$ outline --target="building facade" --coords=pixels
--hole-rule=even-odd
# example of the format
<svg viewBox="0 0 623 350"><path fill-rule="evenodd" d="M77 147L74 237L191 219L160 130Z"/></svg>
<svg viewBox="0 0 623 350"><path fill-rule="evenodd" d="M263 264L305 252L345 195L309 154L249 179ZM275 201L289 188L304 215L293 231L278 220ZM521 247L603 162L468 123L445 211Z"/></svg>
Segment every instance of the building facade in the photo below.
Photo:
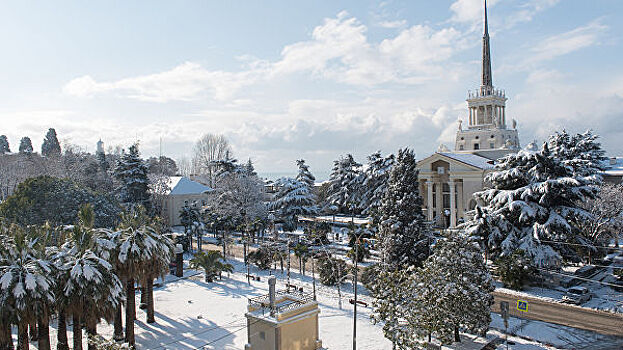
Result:
<svg viewBox="0 0 623 350"><path fill-rule="evenodd" d="M459 121L454 150L450 151L442 144L437 152L418 162L420 185L420 192L424 201L424 206L428 220L438 227L454 227L468 219L468 214L477 204L473 196L475 192L481 191L485 186L485 177L493 168L495 160L509 153L516 152L521 148L516 123L513 119L511 128L507 127L506 98L505 91L493 87L490 48L490 40L488 31L487 10L485 3L484 21L481 87L475 91L469 91L467 99L467 128L463 128L462 121Z"/></svg>

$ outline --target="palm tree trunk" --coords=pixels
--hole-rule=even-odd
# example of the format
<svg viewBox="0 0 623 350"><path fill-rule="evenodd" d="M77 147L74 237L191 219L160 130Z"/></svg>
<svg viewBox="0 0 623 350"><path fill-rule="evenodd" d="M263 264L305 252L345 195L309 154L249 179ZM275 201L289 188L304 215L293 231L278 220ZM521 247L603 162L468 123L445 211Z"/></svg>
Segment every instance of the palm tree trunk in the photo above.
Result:
<svg viewBox="0 0 623 350"><path fill-rule="evenodd" d="M80 317L80 313L75 311L72 317L73 341L73 350L82 350L82 329Z"/></svg>
<svg viewBox="0 0 623 350"><path fill-rule="evenodd" d="M155 323L154 310L153 285L153 279L150 275L147 280L147 285L146 290L147 288L147 323Z"/></svg>
<svg viewBox="0 0 623 350"><path fill-rule="evenodd" d="M49 316L46 309L44 312L39 318L38 321L38 350L51 350L50 342L49 329Z"/></svg>
<svg viewBox="0 0 623 350"><path fill-rule="evenodd" d="M126 305L126 341L131 347L135 346L134 323L135 318L136 320L135 311L135 293L134 278L129 278L126 285L126 298L127 296Z"/></svg>
<svg viewBox="0 0 623 350"><path fill-rule="evenodd" d="M454 337L455 342L459 342L461 341L460 339L459 328L460 327L456 326L454 328Z"/></svg>
<svg viewBox="0 0 623 350"><path fill-rule="evenodd" d="M29 328L30 340L32 341L36 341L37 339L38 334L37 333L37 319L33 318L29 323Z"/></svg>
<svg viewBox="0 0 623 350"><path fill-rule="evenodd" d="M93 337L97 335L97 320L94 316L90 315L91 316L87 316L87 333L89 337ZM97 349L96 345L91 343L92 342L88 342L88 350L97 350Z"/></svg>
<svg viewBox="0 0 623 350"><path fill-rule="evenodd" d="M9 322L3 323L5 322L0 322L0 350L12 350L13 348L12 338L11 325Z"/></svg>
<svg viewBox="0 0 623 350"><path fill-rule="evenodd" d="M67 326L66 319L65 310L60 310L58 314L57 337L57 350L69 350L67 334Z"/></svg>
<svg viewBox="0 0 623 350"><path fill-rule="evenodd" d="M114 321L114 330L113 339L117 341L125 339L124 338L123 330L122 317L122 312L121 305L119 305L119 307L115 310Z"/></svg>
<svg viewBox="0 0 623 350"><path fill-rule="evenodd" d="M21 350L29 350L28 326L28 323L25 322L22 322L18 323L18 349Z"/></svg>

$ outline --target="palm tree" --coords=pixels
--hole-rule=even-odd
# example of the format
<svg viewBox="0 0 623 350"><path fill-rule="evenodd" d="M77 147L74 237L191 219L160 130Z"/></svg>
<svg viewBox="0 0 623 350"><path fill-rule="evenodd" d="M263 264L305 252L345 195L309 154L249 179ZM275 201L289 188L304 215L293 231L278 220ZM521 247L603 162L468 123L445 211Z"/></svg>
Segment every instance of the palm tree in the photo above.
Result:
<svg viewBox="0 0 623 350"><path fill-rule="evenodd" d="M73 350L82 350L82 320L86 324L87 334L94 336L97 332L97 324L101 318L111 320L122 299L123 291L121 282L115 274L112 265L106 260L109 256L109 250L112 246L111 242L107 240L108 232L104 230L96 230L92 229L94 213L91 207L88 205L81 208L79 215L79 223L72 228L70 240L61 247L62 254L62 270L65 275L62 279L64 280L63 295L67 302L67 312L72 315L73 323ZM94 349L94 345L89 344L89 350Z"/></svg>
<svg viewBox="0 0 623 350"><path fill-rule="evenodd" d="M53 266L49 261L38 258L34 248L37 241L27 236L25 229L12 224L8 230L15 239L5 244L4 253L4 258L0 267L0 306L14 312L13 318L18 326L18 350L29 350L28 326L40 313L40 306L53 303L54 299L53 288L54 282L51 277Z"/></svg>
<svg viewBox="0 0 623 350"><path fill-rule="evenodd" d="M196 269L200 268L204 270L206 282L212 282L215 277L220 275L224 272L233 272L233 265L223 262L221 253L217 251L209 251L205 252L200 252L195 255L190 261L190 267Z"/></svg>
<svg viewBox="0 0 623 350"><path fill-rule="evenodd" d="M294 251L295 256L298 258L299 262L299 273L301 273L305 276L305 264L308 259L309 252L309 248L305 245L300 243L295 246Z"/></svg>
<svg viewBox="0 0 623 350"><path fill-rule="evenodd" d="M0 311L0 350L13 350L12 335L11 324L16 323L15 312L11 305L3 302ZM9 234L8 225L4 225L4 223L0 221L0 242L4 242L0 246L0 266L5 266L10 265L12 261L11 256L11 247L14 247L14 242L12 238ZM4 294L0 294L1 298ZM0 293L2 293L1 289Z"/></svg>
<svg viewBox="0 0 623 350"><path fill-rule="evenodd" d="M173 245L170 239L160 234L142 206L135 206L122 215L121 231L117 238L118 250L118 260L119 272L123 276L126 286L126 342L131 346L135 345L134 327L135 313L135 283L138 282L147 289L148 322L154 322L153 291L153 280L155 276L164 274L167 270L172 254Z"/></svg>

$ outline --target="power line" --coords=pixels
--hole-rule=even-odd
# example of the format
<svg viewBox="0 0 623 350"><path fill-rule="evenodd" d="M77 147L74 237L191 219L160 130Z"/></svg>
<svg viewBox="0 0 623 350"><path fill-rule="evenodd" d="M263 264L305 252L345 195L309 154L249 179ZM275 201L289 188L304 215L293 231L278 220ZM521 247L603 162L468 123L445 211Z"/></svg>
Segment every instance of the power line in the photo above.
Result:
<svg viewBox="0 0 623 350"><path fill-rule="evenodd" d="M243 326L222 336L201 345L199 347L193 348L193 350L197 350L201 349L206 346L208 346L217 342L223 339L233 335L241 330L242 330L262 320L258 319L253 322Z"/></svg>
<svg viewBox="0 0 623 350"><path fill-rule="evenodd" d="M545 240L539 239L538 242L549 243L560 244L567 245L583 247L591 247L595 248L612 249L623 250L623 248L614 246L615 247L609 246L599 246L584 244L565 242L561 241L557 241Z"/></svg>
<svg viewBox="0 0 623 350"><path fill-rule="evenodd" d="M611 283L596 280L582 277L580 277L573 275L562 273L555 271L542 268L536 268L542 271L545 271L550 273L568 277L581 280L600 284L612 287L619 288L623 287L623 285L618 285Z"/></svg>

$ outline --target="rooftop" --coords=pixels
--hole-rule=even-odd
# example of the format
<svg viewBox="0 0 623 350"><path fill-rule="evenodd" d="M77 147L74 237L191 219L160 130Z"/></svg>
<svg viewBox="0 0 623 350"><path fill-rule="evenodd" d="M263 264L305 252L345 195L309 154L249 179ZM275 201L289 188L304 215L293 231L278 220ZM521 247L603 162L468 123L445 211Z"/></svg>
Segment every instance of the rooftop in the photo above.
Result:
<svg viewBox="0 0 623 350"><path fill-rule="evenodd" d="M171 176L169 179L169 185L170 189L167 194L174 195L199 194L212 191L211 188L200 183L189 179L189 178L181 176Z"/></svg>

